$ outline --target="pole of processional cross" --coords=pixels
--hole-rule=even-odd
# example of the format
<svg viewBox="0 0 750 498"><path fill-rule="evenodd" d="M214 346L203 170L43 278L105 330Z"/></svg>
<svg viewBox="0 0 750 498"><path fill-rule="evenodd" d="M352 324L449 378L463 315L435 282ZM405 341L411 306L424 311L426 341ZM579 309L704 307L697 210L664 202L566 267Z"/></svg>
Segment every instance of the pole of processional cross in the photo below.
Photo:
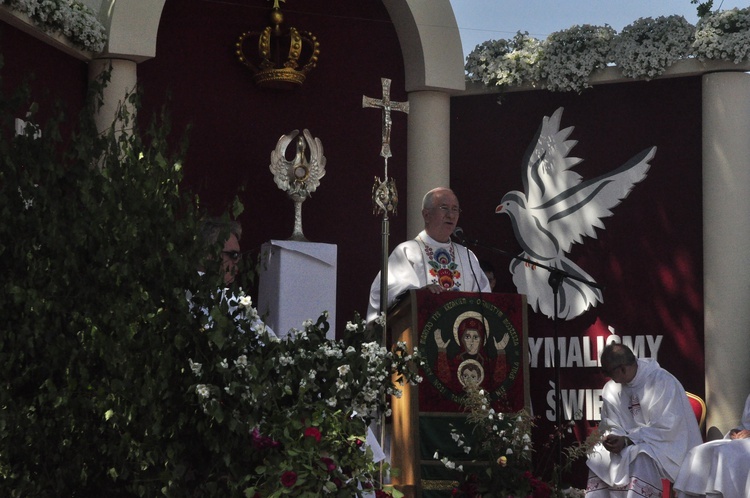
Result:
<svg viewBox="0 0 750 498"><path fill-rule="evenodd" d="M392 125L391 110L409 113L409 102L394 102L390 100L390 89L391 79L381 78L382 88L382 100L364 96L362 102L363 108L382 108L382 139L380 155L384 158L384 176L382 180L376 175L372 191L372 197L374 209L374 214L382 214L381 259L380 310L384 318L387 310L388 294L387 290L388 276L387 265L389 253L388 247L389 227L389 212L396 214L398 198L395 180L388 177L388 158L392 156L391 152L390 141ZM385 340L386 328L384 319L383 326L383 336L382 345L385 346Z"/></svg>
<svg viewBox="0 0 750 498"><path fill-rule="evenodd" d="M392 125L391 110L409 113L409 102L394 102L390 100L390 89L391 79L381 78L382 90L382 100L364 96L362 102L363 108L382 108L382 138L380 156L384 157L384 176L382 180L376 175L372 191L372 198L375 215L382 214L381 231L381 267L380 290L380 310L382 318L382 329L381 346L386 347L387 326L386 317L388 299L389 213L396 214L398 199L395 180L388 177L388 158L392 156L391 152L390 141ZM381 414L380 421L380 433L379 442L382 448L385 448L385 414ZM380 471L380 482L383 483L383 466L381 462Z"/></svg>

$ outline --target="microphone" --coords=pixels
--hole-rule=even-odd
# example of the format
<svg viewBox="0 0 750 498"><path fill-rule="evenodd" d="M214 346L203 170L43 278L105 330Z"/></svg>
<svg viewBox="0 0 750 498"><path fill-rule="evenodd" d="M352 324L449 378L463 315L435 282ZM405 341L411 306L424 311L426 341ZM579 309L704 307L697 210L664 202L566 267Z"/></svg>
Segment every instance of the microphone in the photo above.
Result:
<svg viewBox="0 0 750 498"><path fill-rule="evenodd" d="M459 241L462 245L466 245L466 240L464 230L460 227L456 226L452 233L452 236Z"/></svg>

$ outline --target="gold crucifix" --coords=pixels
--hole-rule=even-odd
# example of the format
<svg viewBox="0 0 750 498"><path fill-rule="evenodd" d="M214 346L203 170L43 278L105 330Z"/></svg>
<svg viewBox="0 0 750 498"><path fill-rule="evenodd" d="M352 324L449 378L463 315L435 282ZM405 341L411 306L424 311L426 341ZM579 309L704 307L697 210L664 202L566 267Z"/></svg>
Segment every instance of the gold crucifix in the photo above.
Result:
<svg viewBox="0 0 750 498"><path fill-rule="evenodd" d="M392 125L391 110L409 113L409 102L394 102L390 100L390 88L391 80L386 78L381 78L383 98L379 99L363 96L363 108L383 108L382 143L380 155L386 159L392 156L390 146L390 138Z"/></svg>

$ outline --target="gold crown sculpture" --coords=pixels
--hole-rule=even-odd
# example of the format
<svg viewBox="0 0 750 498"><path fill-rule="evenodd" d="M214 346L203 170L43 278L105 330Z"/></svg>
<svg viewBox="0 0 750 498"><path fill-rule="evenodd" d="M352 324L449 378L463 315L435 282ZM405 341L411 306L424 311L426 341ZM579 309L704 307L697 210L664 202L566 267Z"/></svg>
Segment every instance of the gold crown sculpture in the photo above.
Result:
<svg viewBox="0 0 750 498"><path fill-rule="evenodd" d="M253 79L258 86L263 87L289 89L303 84L306 77L316 66L319 54L319 44L316 37L312 33L291 27L287 31L281 28L284 18L279 6L279 0L273 0L274 4L270 17L272 25L267 27L261 32L246 32L241 34L236 44L236 54L242 64L246 65L255 73ZM245 54L244 47L245 43L250 40L255 41L257 36L257 56L249 57Z"/></svg>

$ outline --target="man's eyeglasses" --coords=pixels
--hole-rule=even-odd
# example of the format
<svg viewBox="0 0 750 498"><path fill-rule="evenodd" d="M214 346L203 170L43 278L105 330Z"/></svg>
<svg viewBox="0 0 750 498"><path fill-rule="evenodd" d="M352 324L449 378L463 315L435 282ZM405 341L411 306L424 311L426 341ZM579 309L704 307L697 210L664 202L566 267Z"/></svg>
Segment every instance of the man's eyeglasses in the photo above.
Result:
<svg viewBox="0 0 750 498"><path fill-rule="evenodd" d="M459 208L455 207L452 208L445 205L440 205L442 206L437 206L437 209L441 210L444 214L448 214L449 212L457 215L461 213L463 211Z"/></svg>
<svg viewBox="0 0 750 498"><path fill-rule="evenodd" d="M242 255L243 254L238 251L222 251L221 254L224 255L232 261L237 262L241 259Z"/></svg>

